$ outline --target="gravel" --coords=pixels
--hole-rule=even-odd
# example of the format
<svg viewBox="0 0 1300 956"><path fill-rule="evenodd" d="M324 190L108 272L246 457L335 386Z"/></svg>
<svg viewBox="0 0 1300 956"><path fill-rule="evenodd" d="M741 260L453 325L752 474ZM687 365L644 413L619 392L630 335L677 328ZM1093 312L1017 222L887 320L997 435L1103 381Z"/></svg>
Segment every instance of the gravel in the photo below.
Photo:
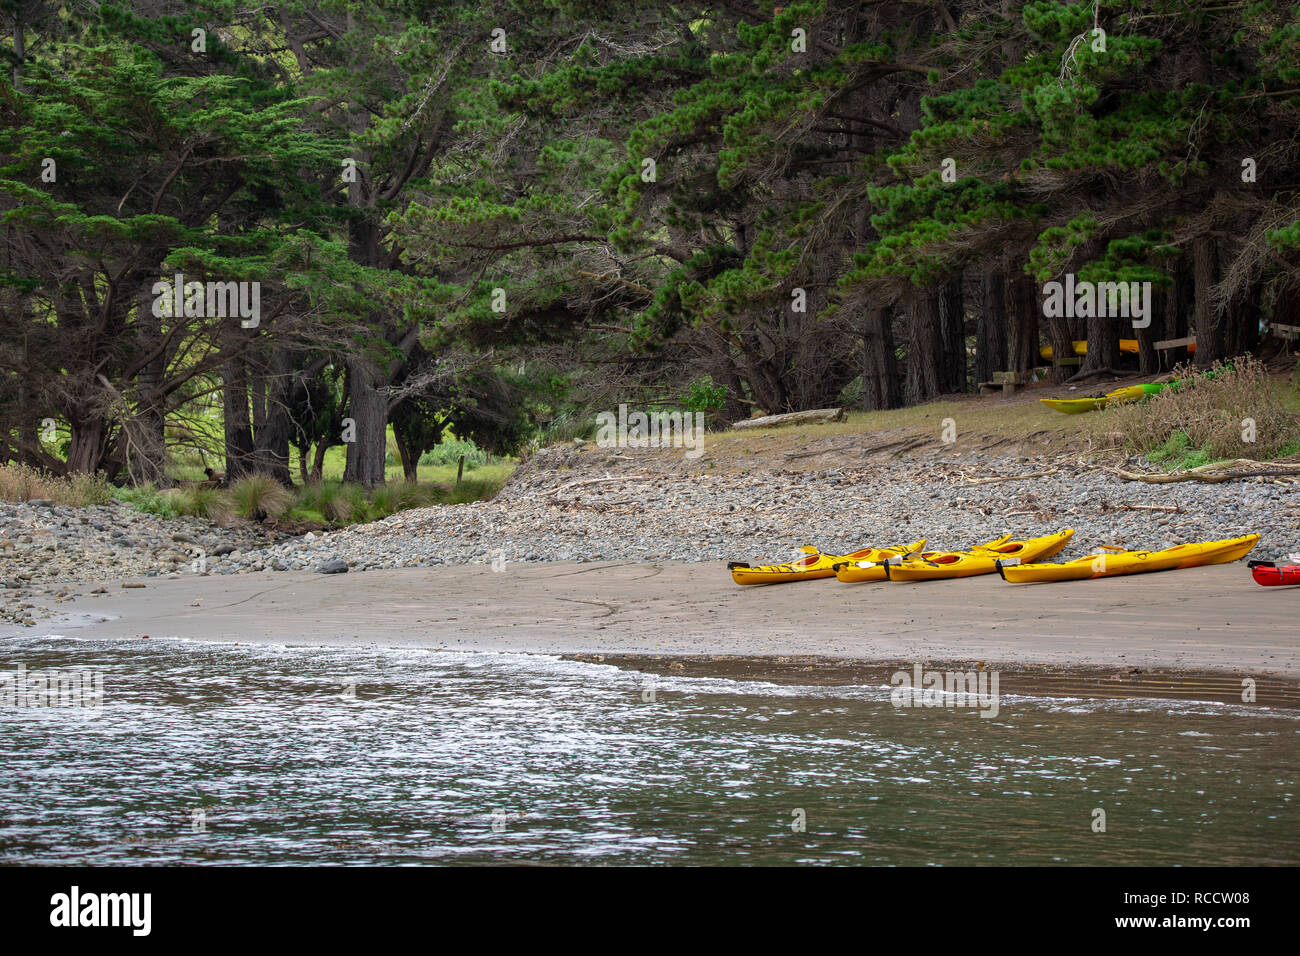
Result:
<svg viewBox="0 0 1300 956"><path fill-rule="evenodd" d="M0 621L30 626L53 605L79 597L89 589L72 587L71 582L103 582L143 576L178 576L208 569L217 555L257 551L281 537L252 524L227 528L196 518L163 519L120 504L76 508L33 499L22 503L0 502Z"/></svg>
<svg viewBox="0 0 1300 956"><path fill-rule="evenodd" d="M405 511L374 523L274 542L256 528L224 529L194 518L165 521L117 507L79 509L0 504L0 618L25 623L33 617L32 586L46 581L55 600L69 600L74 589L54 584L142 575L223 574L285 570L337 573L370 569L523 562L787 560L793 548L812 543L830 554L927 538L931 549L964 548L1008 533L1021 538L1073 527L1077 533L1057 561L1084 556L1103 544L1153 550L1181 543L1259 533L1263 539L1251 557L1276 558L1300 552L1300 486L1255 479L1209 484L1190 482L1161 485L1125 481L1094 464L974 453L937 459L898 458L849 467L802 471L758 468L723 474L623 456L615 460L560 447L539 452L492 501ZM974 485L970 480L1053 470L1055 475ZM205 551L205 564L195 565L196 547Z"/></svg>

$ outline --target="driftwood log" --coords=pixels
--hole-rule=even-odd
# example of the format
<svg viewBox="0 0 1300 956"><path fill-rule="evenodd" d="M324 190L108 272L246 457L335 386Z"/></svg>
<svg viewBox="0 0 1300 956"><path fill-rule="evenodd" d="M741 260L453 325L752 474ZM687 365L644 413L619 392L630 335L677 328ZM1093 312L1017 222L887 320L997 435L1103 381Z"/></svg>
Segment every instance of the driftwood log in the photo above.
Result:
<svg viewBox="0 0 1300 956"><path fill-rule="evenodd" d="M1126 480L1159 484L1186 481L1199 481L1213 483L1245 478L1300 475L1300 463L1263 462L1247 459L1234 459L1212 463L1194 468L1166 473L1153 473L1145 474L1116 469L1116 474Z"/></svg>
<svg viewBox="0 0 1300 956"><path fill-rule="evenodd" d="M1026 479L1050 476L1058 473L1060 469L1053 469L1045 471L1007 476L987 477L968 479L963 486L981 485Z"/></svg>
<svg viewBox="0 0 1300 956"><path fill-rule="evenodd" d="M736 429L769 428L805 424L818 424L844 420L844 408L829 408L801 411L760 417L735 422L732 427Z"/></svg>

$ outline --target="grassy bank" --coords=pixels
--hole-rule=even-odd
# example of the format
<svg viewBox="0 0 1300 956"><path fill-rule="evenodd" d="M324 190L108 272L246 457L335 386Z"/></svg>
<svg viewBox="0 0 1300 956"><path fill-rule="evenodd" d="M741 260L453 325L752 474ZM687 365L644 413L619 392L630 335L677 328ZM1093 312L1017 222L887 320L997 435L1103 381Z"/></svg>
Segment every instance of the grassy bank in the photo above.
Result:
<svg viewBox="0 0 1300 956"><path fill-rule="evenodd" d="M1073 389L1048 383L1038 384L1010 396L953 395L922 405L888 411L847 411L843 422L764 429L727 430L708 434L699 466L715 471L746 470L763 465L813 469L861 460L860 454L947 451L958 453L980 451L1031 456L1108 453L1141 454L1162 467L1173 468L1238 457L1267 461L1300 453L1300 374L1268 372L1255 360L1239 360L1234 369L1198 379L1189 387L1165 391L1148 401L1080 415L1063 415L1040 403L1039 398L1099 394L1142 379L1135 377L1122 383L1089 383ZM1179 370L1180 377L1195 377L1195 370Z"/></svg>

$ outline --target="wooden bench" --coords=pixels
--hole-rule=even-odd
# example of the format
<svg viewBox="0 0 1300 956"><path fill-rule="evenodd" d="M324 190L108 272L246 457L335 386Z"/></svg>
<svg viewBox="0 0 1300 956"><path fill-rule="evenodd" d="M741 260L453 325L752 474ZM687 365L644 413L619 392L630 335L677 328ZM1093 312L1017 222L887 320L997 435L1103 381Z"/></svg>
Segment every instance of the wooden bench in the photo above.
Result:
<svg viewBox="0 0 1300 956"><path fill-rule="evenodd" d="M992 373L992 382L979 383L979 391L981 396L987 396L1000 390L1004 394L1014 394L1024 383L1025 378L1024 373L1016 371L998 371Z"/></svg>

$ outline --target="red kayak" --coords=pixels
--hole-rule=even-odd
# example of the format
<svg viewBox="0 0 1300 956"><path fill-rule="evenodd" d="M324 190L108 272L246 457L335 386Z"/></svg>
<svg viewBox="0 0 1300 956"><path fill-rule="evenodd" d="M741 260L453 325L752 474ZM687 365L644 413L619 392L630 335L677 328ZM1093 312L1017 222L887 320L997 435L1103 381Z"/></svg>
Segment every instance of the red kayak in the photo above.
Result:
<svg viewBox="0 0 1300 956"><path fill-rule="evenodd" d="M1300 585L1300 564L1286 565L1280 567L1273 562L1261 561L1250 561L1249 565L1254 579L1258 584L1265 586L1279 586Z"/></svg>

